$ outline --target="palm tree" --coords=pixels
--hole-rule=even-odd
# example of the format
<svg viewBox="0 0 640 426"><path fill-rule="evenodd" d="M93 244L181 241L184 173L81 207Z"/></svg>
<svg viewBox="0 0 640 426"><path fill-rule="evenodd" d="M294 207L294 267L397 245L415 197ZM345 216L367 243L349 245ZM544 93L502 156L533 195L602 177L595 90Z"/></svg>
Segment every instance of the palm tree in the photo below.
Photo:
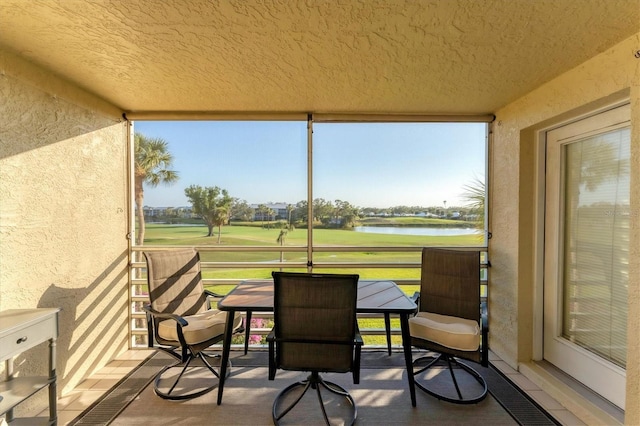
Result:
<svg viewBox="0 0 640 426"><path fill-rule="evenodd" d="M484 230L485 222L485 205L486 193L485 182L476 176L471 182L463 186L464 192L462 196L467 201L467 205L476 216L476 228Z"/></svg>
<svg viewBox="0 0 640 426"><path fill-rule="evenodd" d="M268 207L267 208L266 213L267 213L269 220L267 224L267 228L270 229L271 225L271 222L275 220L275 211L272 209Z"/></svg>
<svg viewBox="0 0 640 426"><path fill-rule="evenodd" d="M285 244L286 239L288 232L287 228L282 228L279 235L277 239L277 243L279 243L281 247ZM280 251L280 262L281 264L284 260L283 251ZM279 270L282 271L282 268Z"/></svg>
<svg viewBox="0 0 640 426"><path fill-rule="evenodd" d="M268 209L266 205L264 204L259 204L257 210L260 215L261 219L262 227L263 229L265 227L264 223L264 219L267 211Z"/></svg>
<svg viewBox="0 0 640 426"><path fill-rule="evenodd" d="M288 221L287 226L289 230L292 230L293 228L291 221L292 212L293 212L295 207L291 204L287 204L286 207L287 212L288 216Z"/></svg>
<svg viewBox="0 0 640 426"><path fill-rule="evenodd" d="M227 221L229 217L230 207L229 205L221 205L215 209L213 217L213 222L218 228L218 233L217 244L221 244L221 228Z"/></svg>
<svg viewBox="0 0 640 426"><path fill-rule="evenodd" d="M160 138L148 138L139 133L135 133L134 138L134 156L135 160L134 171L134 193L137 212L138 228L138 232L136 240L136 245L143 245L144 240L145 228L144 213L143 209L144 203L144 190L143 186L145 183L152 187L156 187L159 183L168 184L175 183L178 179L178 172L169 169L172 165L173 159L172 155L168 152L168 143L164 140Z"/></svg>

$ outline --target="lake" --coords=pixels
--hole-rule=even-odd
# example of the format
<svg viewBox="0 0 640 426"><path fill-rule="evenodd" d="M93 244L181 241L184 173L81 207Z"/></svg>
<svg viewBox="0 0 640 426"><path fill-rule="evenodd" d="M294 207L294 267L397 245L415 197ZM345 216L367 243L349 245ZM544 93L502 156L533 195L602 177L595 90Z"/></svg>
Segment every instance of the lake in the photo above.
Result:
<svg viewBox="0 0 640 426"><path fill-rule="evenodd" d="M441 236L449 236L468 235L479 234L483 231L473 228L448 228L426 227L384 227L362 226L352 228L357 232L385 234L408 235Z"/></svg>

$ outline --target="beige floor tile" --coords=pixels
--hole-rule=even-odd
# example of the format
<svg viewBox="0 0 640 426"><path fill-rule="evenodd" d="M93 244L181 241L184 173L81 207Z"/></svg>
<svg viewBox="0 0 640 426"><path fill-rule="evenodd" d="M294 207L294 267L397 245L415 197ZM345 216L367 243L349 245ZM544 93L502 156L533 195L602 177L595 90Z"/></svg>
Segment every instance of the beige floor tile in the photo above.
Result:
<svg viewBox="0 0 640 426"><path fill-rule="evenodd" d="M123 364L116 367L110 370L109 374L114 375L118 375L122 377L126 376L129 373L140 363L136 360L134 365L130 363L135 362L133 361L123 361L127 364Z"/></svg>
<svg viewBox="0 0 640 426"><path fill-rule="evenodd" d="M62 426L66 425L76 418L76 417L82 413L82 410L78 411L74 411L58 410L57 413L57 425ZM38 418L38 424L45 424L46 422L44 419L49 419L49 413L48 409L47 409L34 416L43 419L42 422ZM8 424L11 425L12 423ZM1 424L4 425L4 423Z"/></svg>
<svg viewBox="0 0 640 426"><path fill-rule="evenodd" d="M37 414L30 413L25 416L31 417L35 417L40 418L40 417L44 418L48 418L49 416L49 408L47 407L43 409L42 410L42 411L35 413ZM4 414L0 416L0 420L4 418ZM0 422L0 426L5 426L5 424ZM58 408L57 412L58 416L60 412ZM11 424L7 425L10 426Z"/></svg>
<svg viewBox="0 0 640 426"><path fill-rule="evenodd" d="M66 411L71 410L73 411L78 410L82 411L88 407L100 398L104 393L103 391L98 391L88 390L80 393L80 395L67 405L66 405L62 411Z"/></svg>
<svg viewBox="0 0 640 426"><path fill-rule="evenodd" d="M74 389L74 391L87 390L91 389L92 387L96 385L99 381L98 379L90 378L86 379L77 385Z"/></svg>
<svg viewBox="0 0 640 426"><path fill-rule="evenodd" d="M100 379L122 378L134 369L130 367L105 367L92 375L91 378Z"/></svg>
<svg viewBox="0 0 640 426"><path fill-rule="evenodd" d="M546 410L564 410L565 408L559 403L542 390L536 390L534 391L528 391L527 394L531 397Z"/></svg>
<svg viewBox="0 0 640 426"><path fill-rule="evenodd" d="M103 376L105 375L114 374L118 374L118 368L120 364L121 361L113 361L103 367L94 374L94 376L99 375Z"/></svg>
<svg viewBox="0 0 640 426"><path fill-rule="evenodd" d="M100 380L113 379L118 377L117 375L110 373L96 373L91 376L92 379Z"/></svg>
<svg viewBox="0 0 640 426"><path fill-rule="evenodd" d="M582 426L586 424L574 415L574 414L567 410L548 410L551 415L557 420L565 426Z"/></svg>
<svg viewBox="0 0 640 426"><path fill-rule="evenodd" d="M489 361L500 360L500 359L496 354L489 350L488 355Z"/></svg>
<svg viewBox="0 0 640 426"><path fill-rule="evenodd" d="M541 389L537 385L530 380L524 376L520 374L512 374L507 377L511 380L521 389L527 391L536 391Z"/></svg>
<svg viewBox="0 0 640 426"><path fill-rule="evenodd" d="M114 378L97 380L97 381L94 386L89 390L93 391L100 391L105 392L109 390L115 385L123 378L120 377L116 377Z"/></svg>
<svg viewBox="0 0 640 426"><path fill-rule="evenodd" d="M82 410L64 410L58 412L58 426L62 426L66 425L72 421L79 415L82 413Z"/></svg>
<svg viewBox="0 0 640 426"><path fill-rule="evenodd" d="M142 360L138 360L134 359L132 360L120 360L119 363L118 368L122 369L129 368L127 369L132 369L138 366Z"/></svg>
<svg viewBox="0 0 640 426"><path fill-rule="evenodd" d="M508 375L515 374L519 374L517 370L514 369L505 362L500 360L496 360L491 362L492 366L493 365L500 371L504 374Z"/></svg>
<svg viewBox="0 0 640 426"><path fill-rule="evenodd" d="M144 349L142 350L131 350L124 352L116 357L117 360L134 360L141 361L145 359L156 350L150 349Z"/></svg>
<svg viewBox="0 0 640 426"><path fill-rule="evenodd" d="M57 400L57 405L58 411L66 409L67 407L77 399L81 397L83 393L89 391L81 389L79 390L75 389L61 397Z"/></svg>

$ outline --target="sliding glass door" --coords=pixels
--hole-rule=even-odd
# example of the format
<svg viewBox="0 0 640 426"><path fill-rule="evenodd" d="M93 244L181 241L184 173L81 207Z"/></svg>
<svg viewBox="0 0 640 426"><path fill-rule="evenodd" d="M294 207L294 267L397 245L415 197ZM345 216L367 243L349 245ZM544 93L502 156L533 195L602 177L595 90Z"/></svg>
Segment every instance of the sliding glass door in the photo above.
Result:
<svg viewBox="0 0 640 426"><path fill-rule="evenodd" d="M546 359L620 407L624 409L626 352L630 209L630 148L629 105L547 132L547 160L545 258L545 276L544 355Z"/></svg>

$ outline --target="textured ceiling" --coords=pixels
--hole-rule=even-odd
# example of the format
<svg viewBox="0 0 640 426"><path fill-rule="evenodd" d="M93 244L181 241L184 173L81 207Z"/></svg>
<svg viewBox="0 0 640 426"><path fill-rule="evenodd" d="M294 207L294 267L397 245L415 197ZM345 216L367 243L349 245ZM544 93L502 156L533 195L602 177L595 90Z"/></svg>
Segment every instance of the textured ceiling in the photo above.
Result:
<svg viewBox="0 0 640 426"><path fill-rule="evenodd" d="M0 47L56 73L126 111L295 112L450 113L469 114L488 114L619 42L640 31L640 0L358 0L235 0L0 0Z"/></svg>

